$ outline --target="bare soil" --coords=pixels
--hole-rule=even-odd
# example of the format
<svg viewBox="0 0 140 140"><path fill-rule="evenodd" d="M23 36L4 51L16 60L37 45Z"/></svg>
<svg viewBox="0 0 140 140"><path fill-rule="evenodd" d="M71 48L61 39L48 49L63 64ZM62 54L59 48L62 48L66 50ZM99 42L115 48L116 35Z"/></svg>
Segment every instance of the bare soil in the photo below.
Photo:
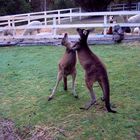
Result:
<svg viewBox="0 0 140 140"><path fill-rule="evenodd" d="M21 129L15 127L15 123L11 120L5 119L0 119L0 140L53 140L53 139L49 131L47 131L49 130L44 128L38 127L36 127L33 131L31 127L26 127L21 130Z"/></svg>

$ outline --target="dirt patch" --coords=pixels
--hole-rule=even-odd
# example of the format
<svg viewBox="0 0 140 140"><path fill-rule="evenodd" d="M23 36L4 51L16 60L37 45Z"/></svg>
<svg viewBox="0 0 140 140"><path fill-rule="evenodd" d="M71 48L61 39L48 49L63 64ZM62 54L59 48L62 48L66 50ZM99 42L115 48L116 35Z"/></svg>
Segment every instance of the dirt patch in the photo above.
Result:
<svg viewBox="0 0 140 140"><path fill-rule="evenodd" d="M13 121L5 119L0 119L0 140L22 140L20 138L16 133L16 131L15 126Z"/></svg>
<svg viewBox="0 0 140 140"><path fill-rule="evenodd" d="M0 119L0 140L54 140L52 136L52 130L50 133L49 129L45 128L37 127L33 130L30 128L26 127L21 130L22 129L18 129L15 127L15 123L11 120L5 119Z"/></svg>

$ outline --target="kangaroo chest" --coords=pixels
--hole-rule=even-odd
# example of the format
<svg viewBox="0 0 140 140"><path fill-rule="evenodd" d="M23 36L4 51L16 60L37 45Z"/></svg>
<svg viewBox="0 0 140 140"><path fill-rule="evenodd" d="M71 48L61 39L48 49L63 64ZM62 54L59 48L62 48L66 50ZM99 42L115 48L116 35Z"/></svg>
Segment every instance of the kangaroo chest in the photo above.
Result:
<svg viewBox="0 0 140 140"><path fill-rule="evenodd" d="M89 53L84 50L80 50L79 52L78 50L78 55L79 61L83 68L86 69L92 65L93 68L94 66L95 68L96 64L94 57Z"/></svg>
<svg viewBox="0 0 140 140"><path fill-rule="evenodd" d="M72 73L75 69L76 61L76 53L71 53L73 54L68 53L70 54L65 54L61 60L59 64L59 69L64 72L64 75L68 75Z"/></svg>
<svg viewBox="0 0 140 140"><path fill-rule="evenodd" d="M95 77L98 76L96 77L103 75L101 74L105 72L105 68L103 64L99 58L95 55L90 53L86 53L86 51L78 51L78 55L79 61L85 71L85 72L87 76L91 76L91 75Z"/></svg>

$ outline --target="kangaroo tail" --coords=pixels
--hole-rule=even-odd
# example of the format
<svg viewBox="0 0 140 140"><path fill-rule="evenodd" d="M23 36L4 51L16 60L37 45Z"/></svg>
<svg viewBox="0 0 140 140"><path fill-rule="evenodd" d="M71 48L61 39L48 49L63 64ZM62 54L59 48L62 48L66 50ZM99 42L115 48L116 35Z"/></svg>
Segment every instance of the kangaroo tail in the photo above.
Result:
<svg viewBox="0 0 140 140"><path fill-rule="evenodd" d="M67 90L67 77L63 77L64 85L64 90Z"/></svg>
<svg viewBox="0 0 140 140"><path fill-rule="evenodd" d="M103 86L102 84L103 88L102 86L103 90L104 97L105 103L105 105L106 107L108 112L115 113L116 113L116 111L111 109L110 102L110 87L108 77L106 73L106 76L105 76L103 81L102 82Z"/></svg>

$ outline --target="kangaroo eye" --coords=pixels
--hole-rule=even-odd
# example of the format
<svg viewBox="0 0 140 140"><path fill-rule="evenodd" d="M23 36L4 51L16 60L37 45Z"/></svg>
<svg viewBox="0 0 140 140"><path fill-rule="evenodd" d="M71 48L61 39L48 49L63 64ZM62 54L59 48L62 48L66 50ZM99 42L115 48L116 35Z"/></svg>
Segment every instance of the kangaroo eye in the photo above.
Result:
<svg viewBox="0 0 140 140"><path fill-rule="evenodd" d="M87 33L87 31L85 30L83 30L83 34L86 35Z"/></svg>

